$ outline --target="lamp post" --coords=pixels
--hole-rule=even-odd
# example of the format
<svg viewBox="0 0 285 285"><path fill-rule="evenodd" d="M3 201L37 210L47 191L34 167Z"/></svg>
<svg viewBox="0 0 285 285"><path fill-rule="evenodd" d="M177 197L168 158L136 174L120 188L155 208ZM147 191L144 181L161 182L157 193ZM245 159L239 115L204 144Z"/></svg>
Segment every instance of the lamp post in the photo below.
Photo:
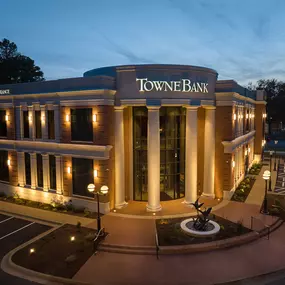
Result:
<svg viewBox="0 0 285 285"><path fill-rule="evenodd" d="M271 174L272 168L272 159L273 151L268 152L270 153L270 172ZM269 187L268 191L272 191L271 186L271 176L270 174L269 182Z"/></svg>
<svg viewBox="0 0 285 285"><path fill-rule="evenodd" d="M94 184L90 184L87 186L87 190L91 193L94 193L94 200L96 195L97 197L97 233L100 233L101 229L101 220L100 213L99 196L101 195L105 195L107 194L109 190L108 186L105 185L101 187L100 191L95 192L95 186Z"/></svg>
<svg viewBox="0 0 285 285"><path fill-rule="evenodd" d="M276 140L274 141L275 145L275 158L274 167L274 171L276 171L276 147L278 143L278 140Z"/></svg>
<svg viewBox="0 0 285 285"><path fill-rule="evenodd" d="M265 170L263 174L263 178L265 181L265 191L263 205L263 211L262 209L263 214L268 214L267 203L267 182L271 177L271 172L267 170L266 171Z"/></svg>

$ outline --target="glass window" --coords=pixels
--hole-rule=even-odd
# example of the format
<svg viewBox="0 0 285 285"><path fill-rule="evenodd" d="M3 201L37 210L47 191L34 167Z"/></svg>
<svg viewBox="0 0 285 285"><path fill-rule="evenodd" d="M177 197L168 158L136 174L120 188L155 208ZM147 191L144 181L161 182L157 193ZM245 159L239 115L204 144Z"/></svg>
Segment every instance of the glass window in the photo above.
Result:
<svg viewBox="0 0 285 285"><path fill-rule="evenodd" d="M54 155L49 155L49 159L50 181L50 188L56 190L56 160Z"/></svg>
<svg viewBox="0 0 285 285"><path fill-rule="evenodd" d="M55 139L55 127L54 114L54 110L48 110L48 135L48 139Z"/></svg>
<svg viewBox="0 0 285 285"><path fill-rule="evenodd" d="M91 108L85 109L71 109L71 135L72 141L93 141L93 129L92 114L92 110Z"/></svg>
<svg viewBox="0 0 285 285"><path fill-rule="evenodd" d="M1 181L5 181L9 182L9 170L7 161L8 159L8 151L2 150L0 150L0 179Z"/></svg>
<svg viewBox="0 0 285 285"><path fill-rule="evenodd" d="M87 188L88 184L93 183L94 183L93 164L93 160L91 159L76 158L72 158L72 170L73 190L73 194L83 196L92 197L95 195L91 193L87 190Z"/></svg>
<svg viewBox="0 0 285 285"><path fill-rule="evenodd" d="M147 131L148 111L146 107L133 107L133 128L134 160L134 200L147 201L148 197L147 186L148 182L148 178L147 171L148 171L147 164Z"/></svg>
<svg viewBox="0 0 285 285"><path fill-rule="evenodd" d="M30 159L30 155L29 153L25 153L25 167L26 181L26 185L29 185L30 187L31 183L31 172Z"/></svg>
<svg viewBox="0 0 285 285"><path fill-rule="evenodd" d="M42 137L42 132L41 117L41 111L35 111L35 119L36 135L36 139L41 139Z"/></svg>
<svg viewBox="0 0 285 285"><path fill-rule="evenodd" d="M24 134L24 138L29 138L29 115L28 113L30 112L26 111L23 111L23 122Z"/></svg>
<svg viewBox="0 0 285 285"><path fill-rule="evenodd" d="M36 156L37 162L37 177L38 187L43 187L43 165L42 156L41 154L37 154Z"/></svg>
<svg viewBox="0 0 285 285"><path fill-rule="evenodd" d="M4 110L0 110L0 137L7 137L7 130L6 117L5 119L6 115L6 111Z"/></svg>

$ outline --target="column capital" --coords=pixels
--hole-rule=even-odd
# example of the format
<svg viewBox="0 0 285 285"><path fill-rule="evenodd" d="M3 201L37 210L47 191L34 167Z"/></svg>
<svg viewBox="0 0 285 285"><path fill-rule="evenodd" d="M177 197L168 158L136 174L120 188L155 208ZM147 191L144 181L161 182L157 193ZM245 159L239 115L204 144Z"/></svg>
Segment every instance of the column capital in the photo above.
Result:
<svg viewBox="0 0 285 285"><path fill-rule="evenodd" d="M204 109L209 110L216 110L216 106L203 106Z"/></svg>
<svg viewBox="0 0 285 285"><path fill-rule="evenodd" d="M114 111L123 111L125 107L126 106L114 106Z"/></svg>
<svg viewBox="0 0 285 285"><path fill-rule="evenodd" d="M146 106L149 111L155 111L160 109L162 107L160 106Z"/></svg>
<svg viewBox="0 0 285 285"><path fill-rule="evenodd" d="M182 106L188 110L197 111L199 107L200 107L202 106L197 106L187 105Z"/></svg>

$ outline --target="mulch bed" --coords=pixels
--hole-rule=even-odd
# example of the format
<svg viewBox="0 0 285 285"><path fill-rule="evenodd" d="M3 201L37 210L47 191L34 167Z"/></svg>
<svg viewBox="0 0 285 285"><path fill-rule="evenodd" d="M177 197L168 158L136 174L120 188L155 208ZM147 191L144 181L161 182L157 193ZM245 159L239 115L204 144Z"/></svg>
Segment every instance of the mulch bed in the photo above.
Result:
<svg viewBox="0 0 285 285"><path fill-rule="evenodd" d="M55 207L50 204L19 198L15 198L11 196L5 197L7 196L2 196L0 193L0 201L16 204L29 207L34 208L50 211L62 213L74 216L83 217L85 217L93 219L97 218L97 213L95 212L91 212L86 209L83 207L78 207L78 208L62 206L60 205ZM105 215L100 213L100 217L101 216Z"/></svg>
<svg viewBox="0 0 285 285"><path fill-rule="evenodd" d="M243 226L242 223L234 223L221 217L215 215L211 215L210 219L216 222L220 225L221 229L219 233L214 236L208 237L195 237L190 235L186 233L180 228L180 223L187 218L162 219L156 220L156 225L158 237L159 245L162 246L185 245L190 244L195 244L221 240L237 236L251 232L251 230Z"/></svg>
<svg viewBox="0 0 285 285"><path fill-rule="evenodd" d="M88 228L66 224L40 239L17 252L12 256L12 261L16 264L29 269L43 273L68 278L72 278L77 272L91 256L93 253L93 241L96 231ZM30 253L31 248L35 249L35 253ZM69 240L71 236L75 237L74 241Z"/></svg>
<svg viewBox="0 0 285 285"><path fill-rule="evenodd" d="M250 177L249 187L244 188L242 193L241 189L240 191L239 185L238 187L235 191L231 199L231 201L240 202L245 202L254 184L256 179L254 177Z"/></svg>

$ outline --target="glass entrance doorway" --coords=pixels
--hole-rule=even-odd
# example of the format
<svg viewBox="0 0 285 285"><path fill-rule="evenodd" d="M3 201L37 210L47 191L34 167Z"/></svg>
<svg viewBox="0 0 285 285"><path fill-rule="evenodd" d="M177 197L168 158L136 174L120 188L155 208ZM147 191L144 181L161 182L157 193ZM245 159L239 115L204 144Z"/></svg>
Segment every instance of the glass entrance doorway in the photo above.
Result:
<svg viewBox="0 0 285 285"><path fill-rule="evenodd" d="M160 197L162 201L177 199L184 197L185 191L185 122L185 109L181 107L161 107L160 110L160 189ZM147 143L147 129L148 111L146 107L133 107L133 133L134 185L134 200L141 201L147 201L148 197L147 189L148 185Z"/></svg>

